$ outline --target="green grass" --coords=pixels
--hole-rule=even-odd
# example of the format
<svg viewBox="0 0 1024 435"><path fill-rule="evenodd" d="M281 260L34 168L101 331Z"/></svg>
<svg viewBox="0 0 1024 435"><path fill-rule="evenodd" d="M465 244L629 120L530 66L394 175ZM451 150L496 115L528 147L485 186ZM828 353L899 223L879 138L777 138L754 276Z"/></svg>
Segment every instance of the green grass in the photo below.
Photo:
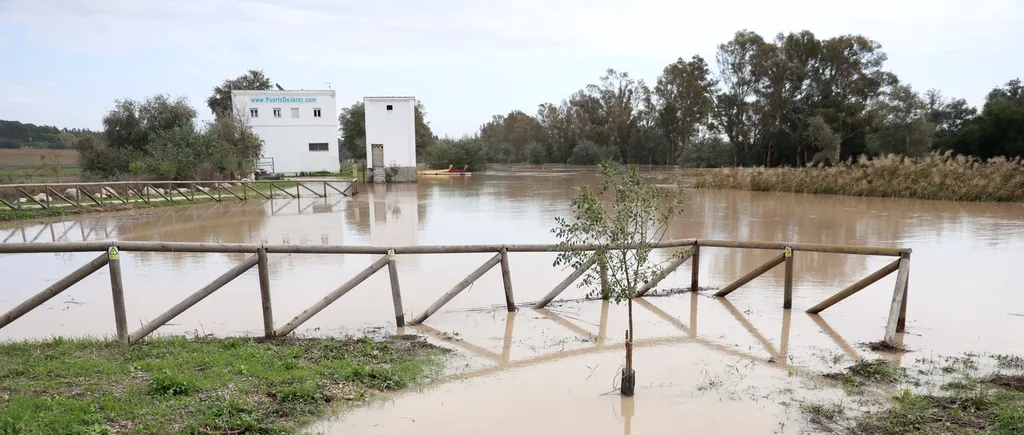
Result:
<svg viewBox="0 0 1024 435"><path fill-rule="evenodd" d="M1024 433L1024 390L994 385L990 382L986 382L976 389L966 391L955 389L956 393L948 396L917 394L905 390L892 399L892 406L887 410L868 414L860 418L848 433L871 435L937 434L988 434L1007 435Z"/></svg>
<svg viewBox="0 0 1024 435"><path fill-rule="evenodd" d="M825 427L832 423L837 421L846 415L846 409L842 403L804 403L800 405L801 411L808 416L810 421L820 427Z"/></svg>
<svg viewBox="0 0 1024 435"><path fill-rule="evenodd" d="M35 168L40 166L45 162L47 157L54 157L53 163L63 167L76 166L78 162L79 155L77 151L70 149L21 148L16 149L0 149L0 170L11 168Z"/></svg>
<svg viewBox="0 0 1024 435"><path fill-rule="evenodd" d="M810 403L801 405L801 409L816 428L826 433L865 435L940 435L992 434L999 435L1024 434L1024 376L1019 373L1022 368L1021 357L1013 355L993 355L1000 372L979 376L979 366L973 353L964 356L947 357L940 361L920 359L917 363L930 363L935 369L919 369L917 373L924 375L938 374L947 380L943 385L922 391L904 389L893 397L887 406L865 412L861 409L847 409L841 404L824 404ZM924 384L911 373L884 360L860 361L842 372L825 375L859 389L875 386L909 385L920 386Z"/></svg>
<svg viewBox="0 0 1024 435"><path fill-rule="evenodd" d="M912 198L942 200L1024 202L1024 162L1020 159L993 158L985 161L962 156L954 157L947 153L913 158L892 155L873 159L863 157L855 162L844 163L828 168L772 168L732 169L701 172L694 181L695 188L725 189L861 196Z"/></svg>
<svg viewBox="0 0 1024 435"><path fill-rule="evenodd" d="M440 371L442 350L414 337L393 337L381 339L283 339L266 341L253 339L159 338L130 345L87 339L57 339L40 342L19 342L0 344L0 433L39 434L147 433L254 433L267 434L290 433L330 411L332 406L361 401L380 391L395 390L426 381Z"/></svg>
<svg viewBox="0 0 1024 435"><path fill-rule="evenodd" d="M857 394L863 393L863 387L870 383L883 383L890 384L899 382L907 378L907 374L906 369L899 367L884 359L877 359L873 360L862 360L846 368L844 372L830 373L824 377L836 380L841 381L846 388L847 392Z"/></svg>
<svg viewBox="0 0 1024 435"><path fill-rule="evenodd" d="M82 179L80 168L74 167L61 168L57 174L37 168L25 167L27 168L0 168L0 184L32 184L45 183L74 182Z"/></svg>

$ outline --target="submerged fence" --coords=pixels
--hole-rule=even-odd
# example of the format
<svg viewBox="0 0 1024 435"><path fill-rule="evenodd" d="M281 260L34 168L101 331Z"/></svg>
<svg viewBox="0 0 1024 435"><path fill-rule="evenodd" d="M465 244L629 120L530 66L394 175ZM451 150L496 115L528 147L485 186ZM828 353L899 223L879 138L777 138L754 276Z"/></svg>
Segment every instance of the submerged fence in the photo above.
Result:
<svg viewBox="0 0 1024 435"><path fill-rule="evenodd" d="M0 209L22 210L27 208L46 209L57 207L77 208L124 204L184 201L192 203L200 201L246 200L250 197L268 199L276 195L297 198L304 196L325 197L332 192L346 196L355 193L357 179L301 179L295 180L220 181L137 181L69 183L19 184L0 185Z"/></svg>
<svg viewBox="0 0 1024 435"><path fill-rule="evenodd" d="M16 243L0 244L0 254L27 253L101 252L96 258L0 316L0 330L104 266L109 269L117 340L123 343L136 343L253 267L258 269L264 329L267 338L287 335L386 266L389 274L396 326L406 326L396 259L397 254L436 254L491 253L495 254L408 323L413 325L421 324L488 271L500 263L507 311L516 311L508 253L528 253L557 252L557 244L509 245L437 245L386 247L331 245L298 245L132 242L117 242ZM692 261L691 291L697 291L701 250L709 248L752 249L779 251L777 256L716 292L715 296L724 297L777 266L785 265L783 308L790 309L792 305L793 262L797 252L809 252L898 257L893 262L808 309L808 313L817 314L894 272L898 272L885 330L884 342L896 344L896 333L904 332L911 249L795 243L682 239L659 242L654 247L684 249L659 273L637 290L637 296L641 298L687 260ZM248 258L135 331L128 333L119 253L123 251L215 253L252 253ZM363 254L380 256L376 261L279 328L275 326L271 298L268 259L270 254ZM544 308L592 267L605 267L596 253L533 305L537 308ZM572 250L592 252L605 247L579 244ZM632 249L626 246L612 249Z"/></svg>

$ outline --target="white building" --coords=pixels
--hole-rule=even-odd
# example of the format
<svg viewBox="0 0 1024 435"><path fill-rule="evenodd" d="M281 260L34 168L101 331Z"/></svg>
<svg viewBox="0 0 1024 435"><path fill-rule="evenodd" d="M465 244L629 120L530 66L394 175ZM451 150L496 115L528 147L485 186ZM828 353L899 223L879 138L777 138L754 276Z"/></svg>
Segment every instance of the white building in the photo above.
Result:
<svg viewBox="0 0 1024 435"><path fill-rule="evenodd" d="M340 172L336 99L335 90L265 90L255 91L239 90L231 92L235 111L241 111L253 130L264 143L261 166L269 171L285 174L322 171Z"/></svg>
<svg viewBox="0 0 1024 435"><path fill-rule="evenodd" d="M391 176L394 181L416 181L417 172L415 126L415 107L416 101L414 97L364 97L367 166L373 169L374 182L384 182L386 170L397 166L397 172Z"/></svg>

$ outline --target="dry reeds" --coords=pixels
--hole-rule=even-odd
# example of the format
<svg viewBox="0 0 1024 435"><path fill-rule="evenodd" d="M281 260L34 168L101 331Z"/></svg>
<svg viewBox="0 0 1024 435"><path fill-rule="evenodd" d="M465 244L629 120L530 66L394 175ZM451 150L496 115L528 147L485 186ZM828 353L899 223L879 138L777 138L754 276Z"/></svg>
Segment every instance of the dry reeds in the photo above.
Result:
<svg viewBox="0 0 1024 435"><path fill-rule="evenodd" d="M708 189L736 189L763 191L862 196L912 198L942 200L1003 202L1024 202L1024 164L1019 157L1012 159L998 157L983 161L974 157L954 156L949 152L943 154L935 153L918 158L893 155L872 159L862 156L855 163L851 160L833 167L727 169L702 173L695 180L694 187Z"/></svg>

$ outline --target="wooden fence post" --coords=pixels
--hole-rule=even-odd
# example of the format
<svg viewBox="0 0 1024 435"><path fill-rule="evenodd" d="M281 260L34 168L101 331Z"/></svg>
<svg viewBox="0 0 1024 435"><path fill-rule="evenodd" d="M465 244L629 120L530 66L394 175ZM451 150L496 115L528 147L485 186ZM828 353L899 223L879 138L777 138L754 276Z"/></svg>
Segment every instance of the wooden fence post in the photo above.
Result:
<svg viewBox="0 0 1024 435"><path fill-rule="evenodd" d="M884 340L887 344L895 345L897 344L895 339L898 328L898 321L905 296L909 275L909 255L900 255L898 272L888 319L886 329Z"/></svg>
<svg viewBox="0 0 1024 435"><path fill-rule="evenodd" d="M899 316L897 323L897 332L905 332L906 315L907 307L907 301L909 297L909 271L907 277L904 287L904 296L901 305ZM901 256L907 259L909 268L910 253L907 253Z"/></svg>
<svg viewBox="0 0 1024 435"><path fill-rule="evenodd" d="M129 339L126 315L126 310L123 289L123 283L120 265L119 254L119 250L117 246L112 246L107 250L108 267L110 278L117 341L126 345Z"/></svg>
<svg viewBox="0 0 1024 435"><path fill-rule="evenodd" d="M272 338L275 334L270 287L270 283L268 257L266 248L261 245L257 252L258 260L257 264L260 290L265 338Z"/></svg>
<svg viewBox="0 0 1024 435"><path fill-rule="evenodd" d="M396 327L401 328L405 326L404 310L402 301L400 288L397 271L396 257L394 250L389 250L388 255L388 267L396 321Z"/></svg>
<svg viewBox="0 0 1024 435"><path fill-rule="evenodd" d="M506 248L502 248L500 252L501 258L501 269L506 302L508 312L514 312L516 309L512 287L508 257Z"/></svg>
<svg viewBox="0 0 1024 435"><path fill-rule="evenodd" d="M699 274L700 252L700 246L696 244L693 247L693 252L691 264L692 268L691 273L691 292L697 292L699 289Z"/></svg>
<svg viewBox="0 0 1024 435"><path fill-rule="evenodd" d="M793 255L791 247L786 247L784 252L785 262L784 294L784 300L783 309L792 309L793 283Z"/></svg>

